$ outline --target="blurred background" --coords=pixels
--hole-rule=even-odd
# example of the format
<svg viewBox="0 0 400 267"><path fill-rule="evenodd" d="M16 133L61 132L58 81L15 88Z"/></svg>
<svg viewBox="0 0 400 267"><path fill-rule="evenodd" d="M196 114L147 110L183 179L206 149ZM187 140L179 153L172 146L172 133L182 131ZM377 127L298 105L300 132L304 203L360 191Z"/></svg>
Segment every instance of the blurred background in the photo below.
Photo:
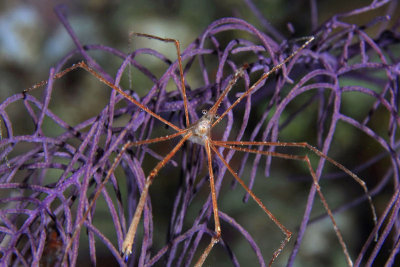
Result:
<svg viewBox="0 0 400 267"><path fill-rule="evenodd" d="M131 51L131 46L147 46L146 40L134 40L133 44L129 42L129 33L133 31L180 39L182 49L191 42L212 22L219 18L232 16L242 18L262 30L266 30L244 0L189 0L185 1L163 0L65 1L30 1L0 1L0 100L17 93L48 77L49 69L75 47L71 39L53 11L54 6L65 4L68 9L68 19L82 44L104 44L127 52ZM285 0L257 1L253 2L258 10L284 38L306 36L312 34L310 0ZM288 187L284 180L277 179L266 186L261 184L255 189L260 194L270 195L267 201L277 212L276 216L291 230L297 231L299 219L302 214L309 188L309 183L302 183L296 191ZM327 261L332 266L343 266L344 260L341 249L338 245L329 220L326 219L314 227L314 233L308 230L301 257L295 266L316 266ZM276 237L265 236L264 243L260 246L267 251L276 248L283 236L266 218L261 209L251 203L250 207L242 202L243 191L231 191L228 186L220 203L223 210L249 228L262 229L267 224L275 230ZM95 86L87 90L69 91L64 102L58 103L60 116L72 125L94 115L107 101L108 94ZM346 12L365 5L367 1L361 0L353 1L330 0L318 2L318 25L335 14ZM349 245L359 249L359 240L349 240L350 230L346 228L346 219L364 229L372 224L372 218L357 218L346 212L346 216L337 216ZM251 265L254 257L247 243L241 243L239 235L234 246L241 263ZM175 61L177 53L172 45L165 45L151 40L151 46ZM370 21L377 16L385 14L386 8L356 17L360 21L351 21L360 25ZM349 154L337 154L335 159L347 166L353 166L358 149ZM24 121L27 115L16 108L14 116L20 122L21 128L14 129L16 135L30 129ZM99 54L99 62L110 74L114 74L120 62L109 62ZM154 189L154 194L162 198L174 193L174 186L164 185ZM216 251L207 260L207 266L224 266L224 257L220 262L219 255L225 253ZM334 208L335 194L347 198L339 186L325 191ZM277 267L287 261L288 254L283 253L278 260ZM154 213L163 208L163 204L154 204ZM357 140L357 135L346 141L351 146L352 141ZM286 178L290 175L284 170L279 175ZM106 266L108 261L98 261L99 266ZM160 232L160 239L165 241L165 234ZM269 252L264 254L264 259L268 260ZM257 235L258 229L250 232ZM81 255L83 264L85 251ZM271 203L271 198L279 200ZM374 36L373 28L369 34ZM330 240L335 244L332 248ZM366 219L365 226L361 223ZM330 255L327 260L327 250ZM293 246L293 239L289 247ZM385 197L382 202L387 202Z"/></svg>
<svg viewBox="0 0 400 267"><path fill-rule="evenodd" d="M183 47L195 39L210 23L219 18L233 16L242 18L263 30L262 25L243 0L206 0L202 1L190 0L183 1L169 0L143 0L61 1L48 0L36 1L15 1L1 1L0 6L0 50L1 88L0 95L1 99L28 87L37 82L46 78L50 67L75 46L53 11L54 7L59 4L67 4L69 20L82 43L101 44L108 45L125 51L129 51L129 33L132 31L148 33L179 39ZM310 17L310 1L304 0L297 1L289 0L259 1L255 0L254 4L262 15L286 38L294 35L298 37L309 35L312 31ZM364 5L369 1L358 0L354 1L330 0L326 1L318 1L318 24L337 13L342 13ZM381 14L371 12L366 15L357 16L360 24L368 22L375 16L384 14L385 9L381 9ZM295 30L294 34L287 29L289 24ZM169 49L170 53L175 54L174 49ZM158 46L158 41L152 44Z"/></svg>

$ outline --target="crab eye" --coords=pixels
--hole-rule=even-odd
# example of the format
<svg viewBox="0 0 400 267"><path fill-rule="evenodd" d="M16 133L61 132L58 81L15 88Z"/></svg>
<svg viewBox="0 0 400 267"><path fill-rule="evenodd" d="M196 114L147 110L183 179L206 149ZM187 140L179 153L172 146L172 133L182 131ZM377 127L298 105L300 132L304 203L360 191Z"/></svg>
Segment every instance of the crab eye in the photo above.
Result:
<svg viewBox="0 0 400 267"><path fill-rule="evenodd" d="M216 119L218 119L220 116L217 114L215 114L214 117Z"/></svg>
<svg viewBox="0 0 400 267"><path fill-rule="evenodd" d="M207 110L203 109L202 112L203 115L207 114Z"/></svg>

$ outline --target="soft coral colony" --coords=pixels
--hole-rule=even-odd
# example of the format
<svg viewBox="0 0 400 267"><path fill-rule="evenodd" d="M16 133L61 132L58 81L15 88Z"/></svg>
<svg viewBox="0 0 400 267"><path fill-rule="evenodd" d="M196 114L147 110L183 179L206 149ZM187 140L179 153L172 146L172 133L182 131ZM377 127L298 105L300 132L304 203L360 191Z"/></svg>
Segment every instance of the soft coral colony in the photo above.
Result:
<svg viewBox="0 0 400 267"><path fill-rule="evenodd" d="M149 109L185 129L185 118L183 101L178 90L166 90L170 81L181 90L178 61L173 62L164 55L150 48L142 48L128 54L104 45L82 44L69 23L64 8L59 8L55 11L77 46L50 70L49 79L39 90L42 94L39 99L32 93L21 93L10 96L0 104L0 114L2 122L0 185L1 216L0 237L1 261L9 265L59 264L76 227L84 216L89 204L123 144L130 140L143 140L153 137L160 127L157 120L133 104L127 104L124 97L112 89L108 102L99 113L71 126L50 108L53 94L58 81L53 79L55 74L71 66L70 59L79 57L111 84L118 86L128 65L144 74L152 83L145 96L139 97L134 90L124 90ZM352 171L365 173L379 167L381 171L377 177L361 176L369 186L369 192L374 198L384 196L385 200L376 223L363 238L360 249L351 252L354 265L378 263L393 264L399 249L398 213L400 209L398 139L398 80L400 71L398 53L400 37L397 25L390 28L390 16L376 18L367 25L358 25L347 22L351 18L383 6L389 1L375 1L370 5L347 13L334 16L318 27L313 34L317 39L261 85L233 111L226 115L226 124L221 134L223 140L279 141L280 134L310 107L316 112L313 144L328 156L342 123L362 133L366 139L378 147L378 152L365 158L355 166L348 166ZM239 84L239 93L250 88L255 78L281 62L300 46L303 41L289 40L278 43L275 39L242 19L224 18L211 23L198 38L181 51L191 121L196 121L204 104L211 106L232 78L233 73L247 62L249 66ZM156 233L151 202L147 201L143 211L142 240L137 240L129 263L150 266L162 261L169 266L192 265L204 248L203 240L214 234L211 197L206 198L195 217L188 218L189 210L202 188L208 189L208 172L200 172L205 167L206 157L204 151L189 144L179 158L168 164L173 167L179 165L179 184L176 189L169 219L167 239L159 248L152 247ZM88 257L92 263L99 263L96 252L100 243L120 265L126 264L120 252L127 228L127 219L132 217L145 181L144 161L149 158L162 159L162 153L151 145L128 150L123 154L117 171L110 175L109 185L101 190L102 205L97 204L90 211L78 235L87 235ZM264 251L251 230L243 227L222 206L219 213L222 224L230 227L248 243L259 266L265 266L271 258L273 251ZM288 264L292 265L298 255L314 204L315 187L310 184L306 204L299 208L303 213L292 241L294 245L283 248L289 256ZM260 155L253 157L243 152L236 171L240 177L248 166L247 184L252 190L258 168L268 173L274 160L263 161ZM17 124L11 111L14 104L27 113L35 130L16 135L13 130ZM107 72L89 52L98 51L120 59L122 63L114 76ZM369 98L362 115L347 112L345 98L350 93ZM158 77L136 59L143 54L156 58L165 66L165 72ZM213 165L215 175L215 190L219 195L226 168L216 159ZM226 251L226 258L238 265L241 259L222 233L220 244ZM76 265L82 242L75 238L66 254L69 264ZM109 232L101 231L96 215L100 209L108 214L113 230ZM368 202L365 194L359 193L358 198L347 200L339 209L345 210ZM189 75L192 71L200 75L201 83L197 88L191 88ZM304 93L310 94L302 107L293 109L292 104ZM330 176L323 171L325 161L320 159L316 168L316 177ZM49 134L45 125L50 120L59 130L57 135ZM232 93L220 106L225 110L237 96ZM224 160L230 162L235 155L234 151L224 152ZM382 29L373 35L367 30L379 24ZM226 39L230 32L244 32L247 34ZM117 122L127 114L129 118L122 127ZM379 164L383 159L387 162L382 168ZM331 176L344 177L344 172Z"/></svg>

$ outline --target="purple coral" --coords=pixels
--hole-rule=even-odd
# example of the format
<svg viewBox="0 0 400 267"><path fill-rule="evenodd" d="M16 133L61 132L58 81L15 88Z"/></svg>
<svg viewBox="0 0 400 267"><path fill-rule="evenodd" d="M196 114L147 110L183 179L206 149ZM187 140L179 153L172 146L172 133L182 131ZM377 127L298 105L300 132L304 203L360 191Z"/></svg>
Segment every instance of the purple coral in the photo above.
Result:
<svg viewBox="0 0 400 267"><path fill-rule="evenodd" d="M394 264L399 248L399 167L397 126L400 122L398 112L399 60L398 56L399 40L398 21L389 28L390 16L377 18L364 26L347 22L353 17L381 7L391 1L374 1L370 5L347 13L334 16L314 29L315 42L297 55L227 116L224 126L216 129L215 135L224 140L289 141L306 141L352 170L365 180L377 206L379 218L374 227L366 198L359 185L344 173L326 164L324 159L314 158L317 176L321 178L322 189L337 215L349 214L350 226L338 223L356 233L346 236L355 265ZM139 140L171 133L169 129L112 90L107 104L94 116L71 125L49 107L57 85L51 76L71 65L71 57L84 60L107 80L118 86L129 64L153 83L142 98L133 90L126 91L152 110L184 128L183 102L178 90L166 90L169 82L180 88L178 65L151 48L138 49L130 54L102 45L82 44L67 20L64 7L55 11L76 45L50 72L48 84L40 92L40 99L34 92L14 94L0 104L2 127L0 178L1 204L0 248L2 261L10 265L53 264L61 262L65 246L122 146L129 140ZM201 171L205 166L205 153L199 146L190 144L183 148L181 154L166 165L155 182L163 183L162 190L170 192L167 208L167 219L161 218L162 209L152 207L160 202L160 189L150 189L150 197L144 210L141 236L135 243L135 254L129 261L130 265L149 266L159 263L169 266L187 266L198 258L213 232L212 206L209 195L208 174ZM191 121L198 119L199 110L209 107L227 84L233 72L245 63L250 65L248 73L222 104L222 112L263 73L283 60L302 44L302 40L273 41L283 37L271 28L271 36L239 18L224 18L211 23L200 36L182 52ZM119 253L124 236L149 170L172 147L167 143L133 148L123 155L122 160L86 221L80 234L85 241L75 240L67 256L71 265L75 265L87 245L90 262L102 265L102 255L105 250L120 266L125 264ZM301 164L246 154L224 151L225 158L265 202L267 206L278 205L262 191L276 185L268 194L284 195L299 214L271 207L278 219L296 234L277 261L293 265L307 245L303 240L306 230L310 231L311 209L321 215L309 174ZM246 240L253 259L264 267L284 237L259 208L260 220L250 217L250 209L241 224L229 211L230 205L224 206L224 197L231 191L221 188L231 180L221 162L215 159L216 191L221 192L219 199L222 228L222 240L218 246L224 248L226 253L216 250L215 255L238 266L244 256L235 246L236 239ZM35 129L14 135L13 106L25 109L34 125ZM123 61L114 75L105 70L89 52L98 51ZM165 66L165 72L158 77L136 58L144 54L156 58ZM258 231L241 225L249 222L268 229L267 236L259 236ZM272 151L312 155L310 151L295 151L271 146ZM168 223L167 235L159 237L159 226ZM197 87L191 86L191 73L201 78ZM272 179L280 174L285 181L284 187ZM379 24L380 30L372 36L367 30ZM238 200L243 192L238 188L232 191ZM299 189L304 191L299 202L295 200ZM48 127L58 128L58 134L49 133ZM344 197L331 197L340 189ZM265 178L259 173L265 167L265 175L272 178ZM263 242L272 243L265 249ZM108 219L107 228L101 223ZM364 227L355 217L360 217ZM326 258L316 262L330 261Z"/></svg>

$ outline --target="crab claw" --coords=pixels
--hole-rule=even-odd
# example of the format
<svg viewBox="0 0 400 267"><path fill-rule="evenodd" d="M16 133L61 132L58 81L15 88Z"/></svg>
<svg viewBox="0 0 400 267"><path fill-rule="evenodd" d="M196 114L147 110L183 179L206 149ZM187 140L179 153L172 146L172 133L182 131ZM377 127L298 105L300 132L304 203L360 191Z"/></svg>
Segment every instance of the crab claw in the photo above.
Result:
<svg viewBox="0 0 400 267"><path fill-rule="evenodd" d="M130 248L133 246L124 246L121 252L122 255L126 264L127 260L128 262L129 257L132 253L132 249Z"/></svg>

